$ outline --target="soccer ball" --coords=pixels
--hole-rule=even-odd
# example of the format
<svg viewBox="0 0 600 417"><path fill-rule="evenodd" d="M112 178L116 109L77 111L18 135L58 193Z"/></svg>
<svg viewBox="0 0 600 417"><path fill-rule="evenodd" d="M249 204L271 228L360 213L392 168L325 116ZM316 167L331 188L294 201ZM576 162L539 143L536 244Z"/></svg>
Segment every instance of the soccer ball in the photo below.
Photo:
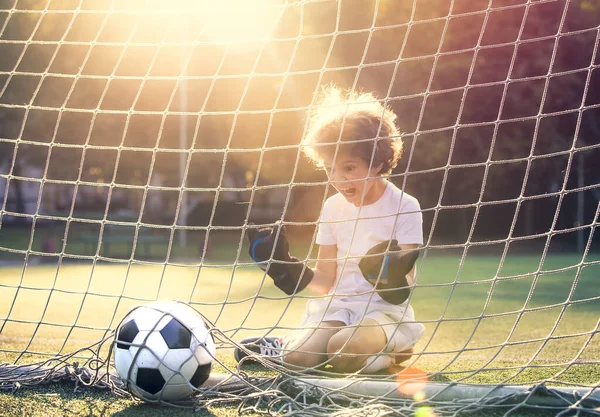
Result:
<svg viewBox="0 0 600 417"><path fill-rule="evenodd" d="M130 392L144 400L155 401L177 401L190 396L208 379L216 352L214 341L202 316L187 304L171 301L150 303L132 310L123 320L117 330L114 345L114 364L120 379L125 383Z"/></svg>

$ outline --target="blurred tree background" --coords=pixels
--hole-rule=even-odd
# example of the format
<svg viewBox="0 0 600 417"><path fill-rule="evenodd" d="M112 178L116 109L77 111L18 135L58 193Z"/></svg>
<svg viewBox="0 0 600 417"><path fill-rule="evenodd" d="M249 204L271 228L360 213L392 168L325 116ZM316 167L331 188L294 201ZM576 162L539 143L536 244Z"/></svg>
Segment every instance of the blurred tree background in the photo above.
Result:
<svg viewBox="0 0 600 417"><path fill-rule="evenodd" d="M238 40L219 43L198 24L202 10L179 10L175 1L169 13L161 13L160 1L142 13L140 7L154 2L124 1L109 10L109 2L83 1L0 0L0 187L12 176L6 207L7 212L28 213L24 188L41 190L40 214L112 219L125 212L149 225L238 226L249 220L265 222L283 218L298 225L291 231L311 233L327 192L326 177L307 162L298 149L304 131L307 112L318 89L327 84L373 92L396 112L406 151L391 180L419 199L424 212L426 240L430 243L459 244L527 236L544 244L551 229L558 234L551 240L561 248L574 248L587 240L598 221L600 136L600 3L590 0L417 0L337 0L280 2L270 41ZM578 241L577 222L587 226Z"/></svg>

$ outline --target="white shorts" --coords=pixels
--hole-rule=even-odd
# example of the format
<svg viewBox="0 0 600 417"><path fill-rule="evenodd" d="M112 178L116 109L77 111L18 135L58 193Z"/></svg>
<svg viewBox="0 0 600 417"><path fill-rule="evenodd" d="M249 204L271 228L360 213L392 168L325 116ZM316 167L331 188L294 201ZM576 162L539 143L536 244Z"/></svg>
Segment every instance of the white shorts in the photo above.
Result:
<svg viewBox="0 0 600 417"><path fill-rule="evenodd" d="M414 321L414 311L410 305L398 305L384 304L362 301L346 301L342 299L333 299L310 300L307 304L302 323L302 328L313 327L318 328L320 323L324 321L339 321L348 326L360 326L362 321L366 318L374 320L382 326L387 338L385 353L394 353L403 351L414 346L423 335L425 328L422 324Z"/></svg>

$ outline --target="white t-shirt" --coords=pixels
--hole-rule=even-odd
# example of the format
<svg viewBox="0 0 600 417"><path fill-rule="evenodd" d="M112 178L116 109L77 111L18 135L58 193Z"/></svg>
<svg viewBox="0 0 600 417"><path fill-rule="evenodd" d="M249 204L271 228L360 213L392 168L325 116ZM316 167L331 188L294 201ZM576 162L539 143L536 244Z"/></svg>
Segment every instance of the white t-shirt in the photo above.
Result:
<svg viewBox="0 0 600 417"><path fill-rule="evenodd" d="M359 261L373 246L388 240L396 239L399 245L406 244L423 244L422 222L422 214L419 203L415 198L404 192L387 180L386 187L382 196L374 203L357 207L348 201L339 192L326 200L320 217L316 242L320 245L337 245L337 279L329 294L344 298L348 301L368 301L372 303L390 305L376 294L372 295L373 287L363 276L359 268Z"/></svg>

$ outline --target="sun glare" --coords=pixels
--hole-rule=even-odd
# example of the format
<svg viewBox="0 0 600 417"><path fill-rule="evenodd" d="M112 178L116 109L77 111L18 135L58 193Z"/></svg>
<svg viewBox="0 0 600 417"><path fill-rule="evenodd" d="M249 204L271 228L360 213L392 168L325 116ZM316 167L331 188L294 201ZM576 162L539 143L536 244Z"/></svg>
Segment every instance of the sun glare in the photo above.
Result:
<svg viewBox="0 0 600 417"><path fill-rule="evenodd" d="M396 381L398 385L397 389L405 395L413 397L416 401L421 396L427 384L428 380L427 373L415 367L404 368L397 367L390 370L396 373Z"/></svg>
<svg viewBox="0 0 600 417"><path fill-rule="evenodd" d="M214 0L206 1L194 2L199 21L202 28L203 35L217 42L259 41L268 39L277 24L282 12L282 0L258 0L254 1L244 0Z"/></svg>

